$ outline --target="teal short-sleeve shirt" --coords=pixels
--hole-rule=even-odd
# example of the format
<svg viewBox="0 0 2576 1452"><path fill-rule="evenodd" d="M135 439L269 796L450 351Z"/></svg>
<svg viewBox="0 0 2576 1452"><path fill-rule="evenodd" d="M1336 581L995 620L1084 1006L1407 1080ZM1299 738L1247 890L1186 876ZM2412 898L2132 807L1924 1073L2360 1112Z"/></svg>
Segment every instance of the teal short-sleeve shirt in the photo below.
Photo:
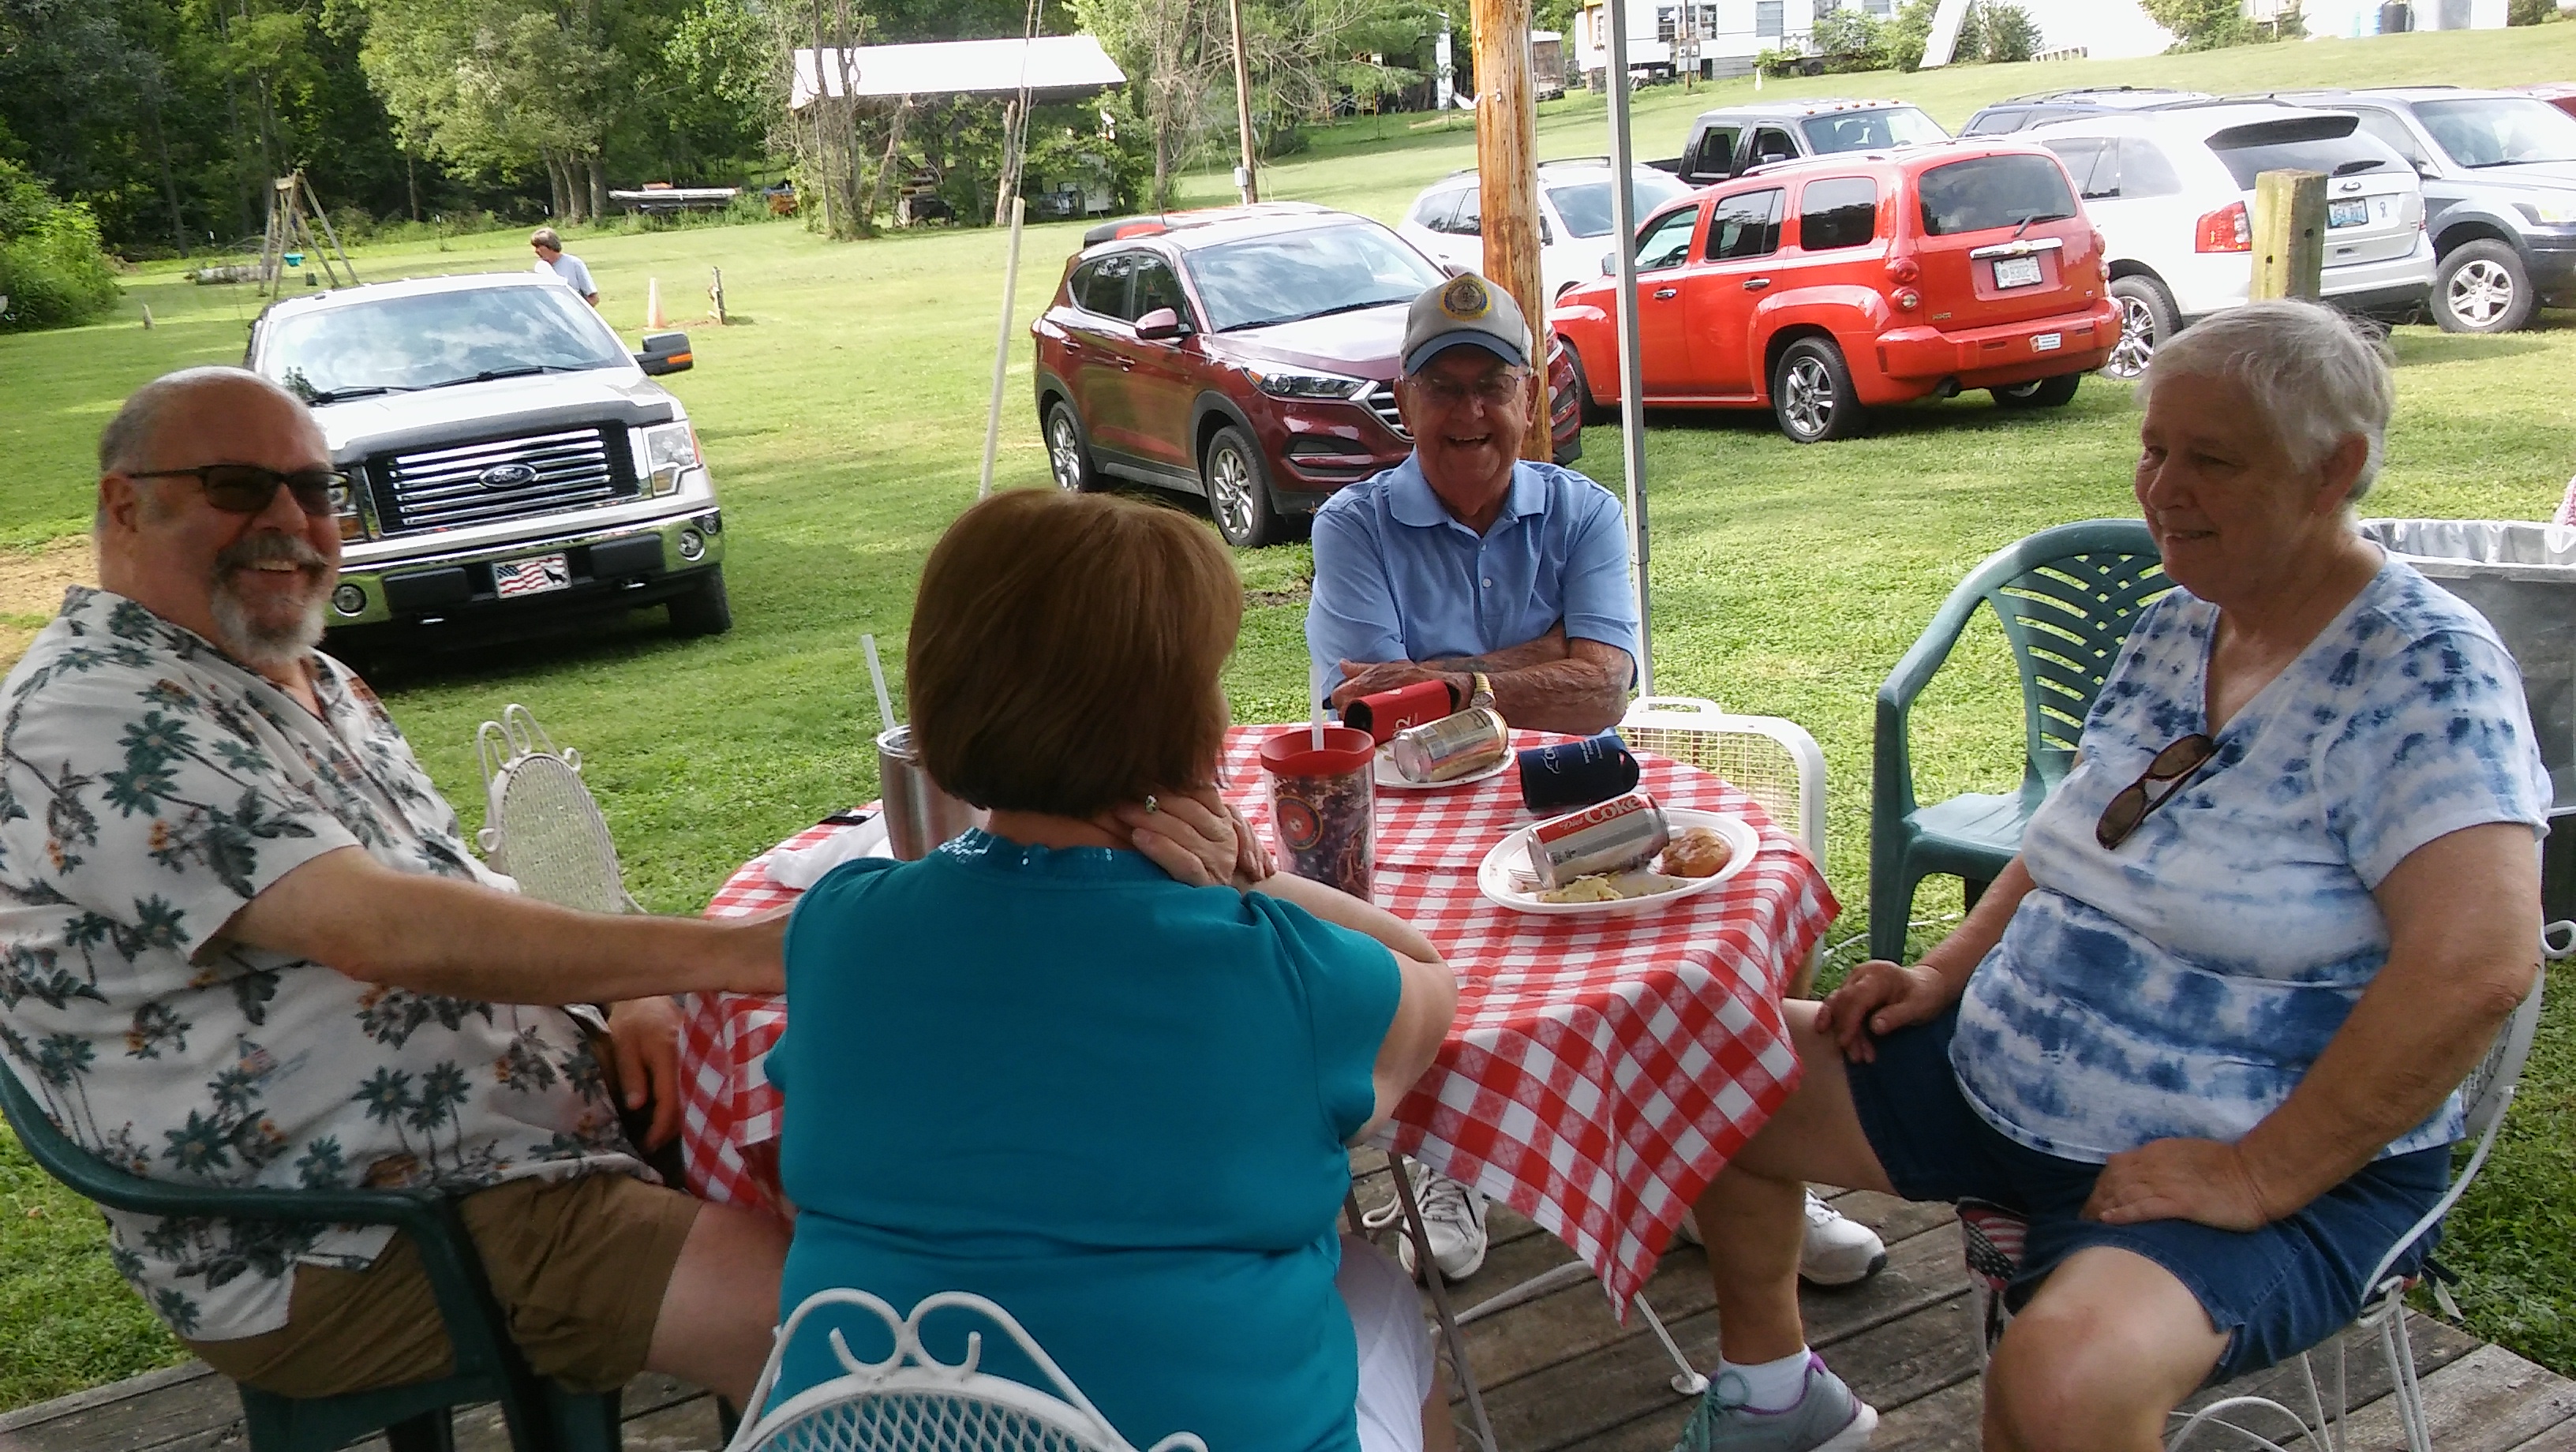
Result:
<svg viewBox="0 0 2576 1452"><path fill-rule="evenodd" d="M1334 1221L1349 1184L1346 1140L1366 1122L1374 1101L1371 1071L1399 997L1398 968L1386 947L1264 894L1180 885L1133 851L1028 848L975 831L915 864L857 861L828 875L798 903L786 943L789 1027L767 1062L786 1099L779 1156L783 1187L800 1212L782 1291L782 1315L827 1286L870 1290L901 1311L938 1290L977 1291L1009 1310L1128 1439L1140 1447L1183 1429L1228 1449L1355 1448L1356 1346L1333 1280L1339 1257ZM809 1323L785 1369L782 1397L835 1373L820 1325ZM984 1369L1043 1386L1032 1365L985 1337ZM931 1349L954 1360L967 1322L932 1319ZM886 1339L843 1317L853 1354L882 1357Z"/></svg>

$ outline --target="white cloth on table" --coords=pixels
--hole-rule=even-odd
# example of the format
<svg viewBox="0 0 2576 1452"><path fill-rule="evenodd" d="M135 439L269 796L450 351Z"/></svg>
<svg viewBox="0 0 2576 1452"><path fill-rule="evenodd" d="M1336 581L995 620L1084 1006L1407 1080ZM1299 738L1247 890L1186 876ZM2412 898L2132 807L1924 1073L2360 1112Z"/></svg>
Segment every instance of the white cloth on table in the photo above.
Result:
<svg viewBox="0 0 2576 1452"><path fill-rule="evenodd" d="M839 831L823 841L804 848L776 848L766 857L765 870L772 882L798 892L811 887L827 873L844 862L868 856L891 856L885 819L881 814Z"/></svg>
<svg viewBox="0 0 2576 1452"><path fill-rule="evenodd" d="M1389 1257L1366 1240L1345 1233L1341 1238L1342 1261L1335 1282L1352 1318L1358 1349L1359 1377L1356 1411L1361 1452L1422 1452L1422 1407L1433 1386L1434 1360L1429 1330L1413 1280Z"/></svg>

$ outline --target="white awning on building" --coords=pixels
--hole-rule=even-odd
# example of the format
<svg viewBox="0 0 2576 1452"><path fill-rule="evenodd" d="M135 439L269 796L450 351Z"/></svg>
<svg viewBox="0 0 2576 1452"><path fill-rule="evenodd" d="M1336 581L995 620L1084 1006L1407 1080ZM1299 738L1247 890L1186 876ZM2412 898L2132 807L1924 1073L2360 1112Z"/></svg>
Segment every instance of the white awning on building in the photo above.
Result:
<svg viewBox="0 0 2576 1452"><path fill-rule="evenodd" d="M1093 36L1073 35L795 50L790 106L800 110L817 96L893 97L1030 91L1038 101L1071 100L1124 84L1127 79Z"/></svg>

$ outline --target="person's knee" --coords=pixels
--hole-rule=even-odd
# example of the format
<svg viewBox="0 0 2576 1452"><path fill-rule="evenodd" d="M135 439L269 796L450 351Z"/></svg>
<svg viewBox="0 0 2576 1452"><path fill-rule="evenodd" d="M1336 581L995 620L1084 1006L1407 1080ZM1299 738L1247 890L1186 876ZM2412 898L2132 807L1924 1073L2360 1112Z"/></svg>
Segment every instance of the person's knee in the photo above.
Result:
<svg viewBox="0 0 2576 1452"><path fill-rule="evenodd" d="M1985 1417L1989 1446L2008 1452L2094 1452L2133 1444L2142 1430L2151 1440L2175 1398L2160 1367L2172 1358L2120 1306L2099 1302L2065 1301L2052 1305L2034 1304L2014 1319L1997 1348L1987 1373Z"/></svg>

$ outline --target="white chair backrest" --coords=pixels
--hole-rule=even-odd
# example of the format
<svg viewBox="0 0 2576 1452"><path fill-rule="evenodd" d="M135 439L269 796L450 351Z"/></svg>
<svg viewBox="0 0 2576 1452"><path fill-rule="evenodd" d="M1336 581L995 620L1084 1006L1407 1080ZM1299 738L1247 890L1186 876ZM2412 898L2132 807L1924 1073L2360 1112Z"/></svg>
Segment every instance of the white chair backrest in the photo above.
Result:
<svg viewBox="0 0 2576 1452"><path fill-rule="evenodd" d="M829 1305L857 1308L879 1317L892 1337L892 1350L883 1361L863 1362L851 1353L840 1329L829 1331L830 1348L844 1373L804 1389L767 1413L746 1418L726 1452L1136 1452L1008 1312L984 1297L962 1292L934 1293L900 1317L886 1301L863 1291L834 1289L808 1296L780 1329L749 1404L755 1414L768 1401L788 1349L808 1316ZM992 1323L1055 1386L1052 1392L978 1370L984 1332L970 1332L961 1363L938 1361L921 1343L923 1319L947 1308L969 1311ZM1148 1452L1206 1452L1205 1443L1193 1433L1175 1432L1158 1441Z"/></svg>
<svg viewBox="0 0 2576 1452"><path fill-rule="evenodd" d="M580 777L579 751L558 749L525 706L512 703L498 722L485 721L477 731L477 752L486 782L487 818L476 840L490 865L516 879L523 895L580 910L616 913L641 911L622 886L622 874L605 820Z"/></svg>
<svg viewBox="0 0 2576 1452"><path fill-rule="evenodd" d="M1644 697L1632 704L1618 728L1628 745L1714 772L1761 804L1784 829L1799 837L1818 864L1825 860L1825 763L1812 734L1786 718L1729 714L1716 702L1699 697Z"/></svg>

